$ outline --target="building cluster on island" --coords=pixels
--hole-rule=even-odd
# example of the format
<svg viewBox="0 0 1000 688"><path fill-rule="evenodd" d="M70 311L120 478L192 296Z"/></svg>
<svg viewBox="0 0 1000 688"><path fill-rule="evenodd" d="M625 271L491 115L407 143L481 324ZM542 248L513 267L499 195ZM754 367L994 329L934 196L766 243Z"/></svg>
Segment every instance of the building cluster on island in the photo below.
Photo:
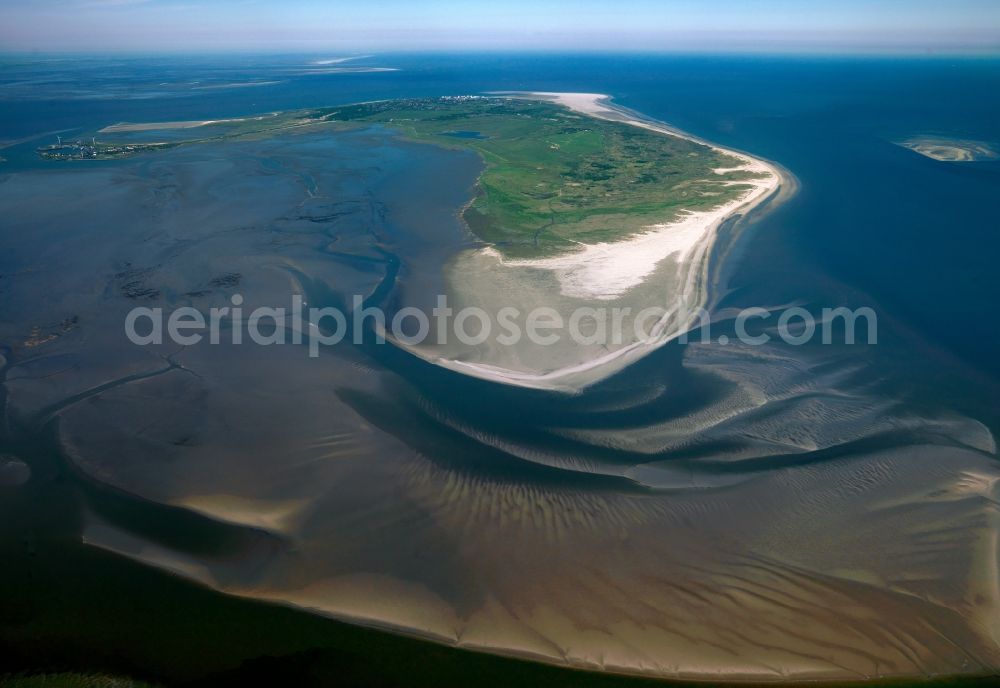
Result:
<svg viewBox="0 0 1000 688"><path fill-rule="evenodd" d="M489 102L500 104L509 100L495 96L462 95L460 96L449 96L414 98L408 98L371 101L344 106L324 108L315 111L324 120L335 119L346 120L374 115L388 111L408 110L425 111L438 109L444 104L457 104L480 101Z"/></svg>
<svg viewBox="0 0 1000 688"><path fill-rule="evenodd" d="M98 142L93 137L89 143L79 139L71 142L63 142L60 136L57 143L46 146L38 147L37 152L43 159L52 160L107 160L124 158L145 151L160 149L174 145L167 143L133 143L127 144Z"/></svg>

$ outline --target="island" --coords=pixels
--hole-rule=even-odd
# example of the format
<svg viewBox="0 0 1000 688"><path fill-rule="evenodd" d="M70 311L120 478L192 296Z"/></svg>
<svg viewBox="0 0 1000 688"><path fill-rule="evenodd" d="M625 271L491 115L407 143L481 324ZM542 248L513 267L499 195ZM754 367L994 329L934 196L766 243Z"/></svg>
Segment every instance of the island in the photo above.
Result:
<svg viewBox="0 0 1000 688"><path fill-rule="evenodd" d="M474 196L463 215L470 230L486 244L481 250L466 252L453 261L448 276L456 303L496 312L510 304L543 304L565 320L579 307L612 307L628 313L620 340L587 347L572 342L554 346L489 341L473 350L460 346L416 347L397 342L428 361L475 377L511 385L574 393L611 375L689 330L710 302L712 262L722 228L739 222L792 185L776 165L740 152L722 148L610 103L607 95L584 93L507 93L494 95L367 103L334 109L319 116L340 122L375 123L396 129L415 140L475 150L486 163ZM643 323L639 314L653 306L657 315Z"/></svg>
<svg viewBox="0 0 1000 688"><path fill-rule="evenodd" d="M283 135L378 131L412 143L475 153L481 161L481 172L461 215L473 246L447 261L444 277L449 297L457 308L473 306L494 314L511 305L521 308L543 305L565 321L578 309L605 304L629 313L622 321L623 337L591 347L568 341L556 346L538 346L524 339L512 345L492 337L473 348L452 342L393 343L436 365L499 383L574 393L610 375L688 331L710 303L711 275L723 228L731 230L790 185L776 165L740 152L723 148L611 103L610 96L590 93L503 92L489 94L375 101L228 119L114 124L95 132L90 145L77 143L39 150L43 157L75 160L126 157L180 146L258 140ZM660 309L652 319L642 316L651 306Z"/></svg>

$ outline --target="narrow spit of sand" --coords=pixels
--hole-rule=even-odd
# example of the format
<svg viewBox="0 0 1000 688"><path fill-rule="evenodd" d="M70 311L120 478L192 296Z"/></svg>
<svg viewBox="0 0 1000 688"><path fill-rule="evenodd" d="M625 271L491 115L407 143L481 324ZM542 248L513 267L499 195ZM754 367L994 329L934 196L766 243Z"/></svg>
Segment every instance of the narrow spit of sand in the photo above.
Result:
<svg viewBox="0 0 1000 688"><path fill-rule="evenodd" d="M138 123L121 122L99 129L98 133L139 132L143 131L196 128L216 124L234 123L248 121L258 121L274 117L279 113L268 113L270 114L253 117L212 120L178 121L162 122Z"/></svg>

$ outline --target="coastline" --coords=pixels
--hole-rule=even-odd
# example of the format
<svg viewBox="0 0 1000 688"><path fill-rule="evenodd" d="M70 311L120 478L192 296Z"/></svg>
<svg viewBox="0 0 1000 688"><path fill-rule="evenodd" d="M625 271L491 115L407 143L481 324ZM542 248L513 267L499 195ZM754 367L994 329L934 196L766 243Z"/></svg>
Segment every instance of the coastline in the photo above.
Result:
<svg viewBox="0 0 1000 688"><path fill-rule="evenodd" d="M610 104L611 97L605 94L540 92L496 92L497 95L554 102L586 116L620 122L705 145L715 151L739 160L743 164L714 172L748 171L761 176L733 183L746 184L752 187L739 198L707 211L686 211L678 220L649 226L646 230L619 241L584 245L578 250L554 257L535 259L505 259L496 249L489 247L478 250L479 255L491 258L506 267L545 271L555 274L562 296L594 302L605 302L619 298L644 283L664 261L673 258L677 263L682 280L681 289L671 303L645 305L666 307L666 312L650 330L649 336L585 361L543 372L515 370L488 363L458 360L441 356L430 356L414 347L405 347L412 353L435 364L478 378L514 386L574 393L617 372L686 331L696 318L697 312L708 304L707 274L709 259L716 245L720 228L733 218L743 218L790 187L789 180L778 167L762 159L715 145L651 120L638 119L634 113Z"/></svg>

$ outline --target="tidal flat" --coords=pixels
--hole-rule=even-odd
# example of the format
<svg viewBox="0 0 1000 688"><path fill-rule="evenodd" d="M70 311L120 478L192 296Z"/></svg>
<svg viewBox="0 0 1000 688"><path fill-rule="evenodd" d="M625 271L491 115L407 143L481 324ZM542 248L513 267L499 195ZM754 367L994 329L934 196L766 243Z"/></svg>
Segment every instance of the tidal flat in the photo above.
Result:
<svg viewBox="0 0 1000 688"><path fill-rule="evenodd" d="M83 545L75 554L119 582L138 570L151 591L169 588L194 611L209 598L274 603L352 625L484 653L522 658L596 673L716 680L809 680L989 673L998 667L994 441L989 427L960 410L900 403L900 391L871 373L888 369L875 350L836 346L667 344L576 393L502 385L438 365L388 343L335 346L313 360L300 347L215 345L136 347L123 336L124 313L136 306L224 306L238 290L247 306L285 304L298 293L310 304L338 306L357 293L394 308L423 304L440 291L476 296L456 287L456 261L483 248L461 219L485 166L481 157L464 147L414 142L385 125L310 122L308 126L192 145L90 167L65 165L8 172L0 183L0 214L4 219L4 386L4 466L29 465L29 481L11 480L12 504L52 491L59 538L37 537L53 524L10 519L5 546L21 571L32 571L32 552L57 540ZM8 603L8 638L24 650L37 635L52 639L53 631L32 626L33 614ZM652 287L673 268L667 265L637 297L661 298ZM268 608L294 629L305 623ZM31 589L25 574L10 589Z"/></svg>

